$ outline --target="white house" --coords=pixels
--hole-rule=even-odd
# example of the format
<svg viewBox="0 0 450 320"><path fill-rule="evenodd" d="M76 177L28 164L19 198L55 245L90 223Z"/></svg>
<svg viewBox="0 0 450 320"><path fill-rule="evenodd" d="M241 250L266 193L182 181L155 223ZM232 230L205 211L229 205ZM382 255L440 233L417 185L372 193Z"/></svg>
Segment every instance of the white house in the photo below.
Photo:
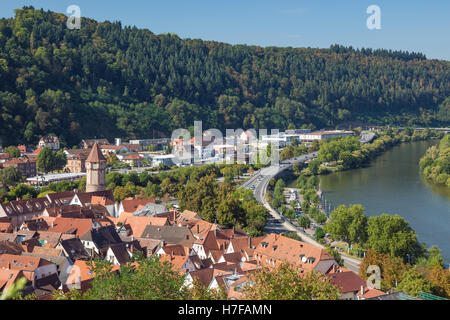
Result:
<svg viewBox="0 0 450 320"><path fill-rule="evenodd" d="M58 137L52 136L47 136L41 138L38 144L38 147L41 148L47 147L53 150L59 150L60 148L60 143Z"/></svg>

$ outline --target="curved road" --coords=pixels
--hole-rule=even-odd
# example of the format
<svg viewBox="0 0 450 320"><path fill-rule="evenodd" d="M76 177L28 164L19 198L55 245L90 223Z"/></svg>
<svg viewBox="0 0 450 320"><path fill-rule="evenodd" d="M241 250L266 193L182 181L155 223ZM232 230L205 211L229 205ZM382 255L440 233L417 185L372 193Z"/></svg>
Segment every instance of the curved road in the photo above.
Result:
<svg viewBox="0 0 450 320"><path fill-rule="evenodd" d="M268 209L273 218L283 221L282 225L286 231L296 232L304 242L319 247L324 248L324 246L320 244L299 228L295 227L290 221L286 219L270 206L265 197L269 182L274 177L279 173L291 167L295 162L304 162L313 159L317 156L317 151L284 161L277 165L273 165L269 167L261 169L261 170L242 185L239 187L247 187L256 181L256 185L254 191L254 195L257 201ZM343 258L345 267L356 273L359 273L359 264L362 262L359 260L341 253L341 257Z"/></svg>

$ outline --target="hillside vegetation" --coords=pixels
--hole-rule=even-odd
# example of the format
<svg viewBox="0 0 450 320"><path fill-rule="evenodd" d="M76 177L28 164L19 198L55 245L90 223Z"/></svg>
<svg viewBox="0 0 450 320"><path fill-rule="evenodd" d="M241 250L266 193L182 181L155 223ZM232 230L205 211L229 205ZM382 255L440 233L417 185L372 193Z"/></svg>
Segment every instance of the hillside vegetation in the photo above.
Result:
<svg viewBox="0 0 450 320"><path fill-rule="evenodd" d="M364 49L358 50L335 45L327 49L262 47L229 44L193 39L181 39L175 34L154 35L150 30L122 26L120 22L99 22L83 18L81 30L69 30L66 26L66 17L62 14L25 7L15 11L15 18L0 19L0 144L35 143L41 135L53 133L61 137L62 142L71 146L86 137L106 137L141 138L169 134L176 128L190 128L195 120L203 120L203 128L255 128L332 127L350 121L363 121L375 124L448 125L450 118L450 61L428 60L423 54L398 51Z"/></svg>
<svg viewBox="0 0 450 320"><path fill-rule="evenodd" d="M420 161L420 168L421 172L426 179L434 184L438 184L445 185L450 189L450 135L446 134L441 140L438 146L433 146L429 148L424 156Z"/></svg>

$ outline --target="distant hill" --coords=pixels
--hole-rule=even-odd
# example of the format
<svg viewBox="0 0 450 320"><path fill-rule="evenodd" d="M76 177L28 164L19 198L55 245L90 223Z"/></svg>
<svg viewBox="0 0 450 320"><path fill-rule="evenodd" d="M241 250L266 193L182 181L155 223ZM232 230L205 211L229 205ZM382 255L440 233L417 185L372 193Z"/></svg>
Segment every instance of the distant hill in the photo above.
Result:
<svg viewBox="0 0 450 320"><path fill-rule="evenodd" d="M99 22L83 18L81 30L69 30L66 26L66 17L62 14L25 7L16 11L15 19L0 19L0 144L36 143L41 135L56 134L70 147L86 137L107 137L142 138L156 136L157 131L169 134L176 128L193 126L193 120L203 120L203 128L247 128L334 127L340 123L357 122L430 125L450 125L450 61L428 60L423 54L397 51L363 49L359 50L336 45L327 49L262 47L229 44L180 38L173 34L156 35L148 30L121 26L120 22Z"/></svg>

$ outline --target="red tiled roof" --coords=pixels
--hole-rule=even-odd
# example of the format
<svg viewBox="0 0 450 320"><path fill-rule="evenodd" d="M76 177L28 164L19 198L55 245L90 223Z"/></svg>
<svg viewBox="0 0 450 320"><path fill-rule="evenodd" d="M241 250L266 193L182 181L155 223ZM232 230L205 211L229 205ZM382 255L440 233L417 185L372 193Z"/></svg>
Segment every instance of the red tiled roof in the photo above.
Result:
<svg viewBox="0 0 450 320"><path fill-rule="evenodd" d="M143 199L137 199L129 198L122 200L122 202L121 202L124 212L130 212L132 213L138 210L139 206L144 206L149 203L156 203L155 199L151 198Z"/></svg>
<svg viewBox="0 0 450 320"><path fill-rule="evenodd" d="M360 277L351 271L347 271L337 272L326 274L329 278L331 283L338 287L342 293L355 292L360 291L362 285L364 288L367 286L366 282Z"/></svg>
<svg viewBox="0 0 450 320"><path fill-rule="evenodd" d="M92 219L85 219L65 218L57 217L54 221L53 226L47 231L66 233L74 233L74 231L77 236L81 237L92 228Z"/></svg>
<svg viewBox="0 0 450 320"><path fill-rule="evenodd" d="M161 226L168 225L168 221L167 218L150 217L144 216L136 216L130 215L132 216L129 216L125 219L124 224L128 224L130 227L132 231L132 235L136 237L141 237L142 234L147 225Z"/></svg>
<svg viewBox="0 0 450 320"><path fill-rule="evenodd" d="M333 257L321 248L283 236L271 233L260 240L254 251L255 255L262 255L261 263L266 263L266 258L275 261L275 265L283 261L285 261L306 270L313 270L321 260L333 260Z"/></svg>

